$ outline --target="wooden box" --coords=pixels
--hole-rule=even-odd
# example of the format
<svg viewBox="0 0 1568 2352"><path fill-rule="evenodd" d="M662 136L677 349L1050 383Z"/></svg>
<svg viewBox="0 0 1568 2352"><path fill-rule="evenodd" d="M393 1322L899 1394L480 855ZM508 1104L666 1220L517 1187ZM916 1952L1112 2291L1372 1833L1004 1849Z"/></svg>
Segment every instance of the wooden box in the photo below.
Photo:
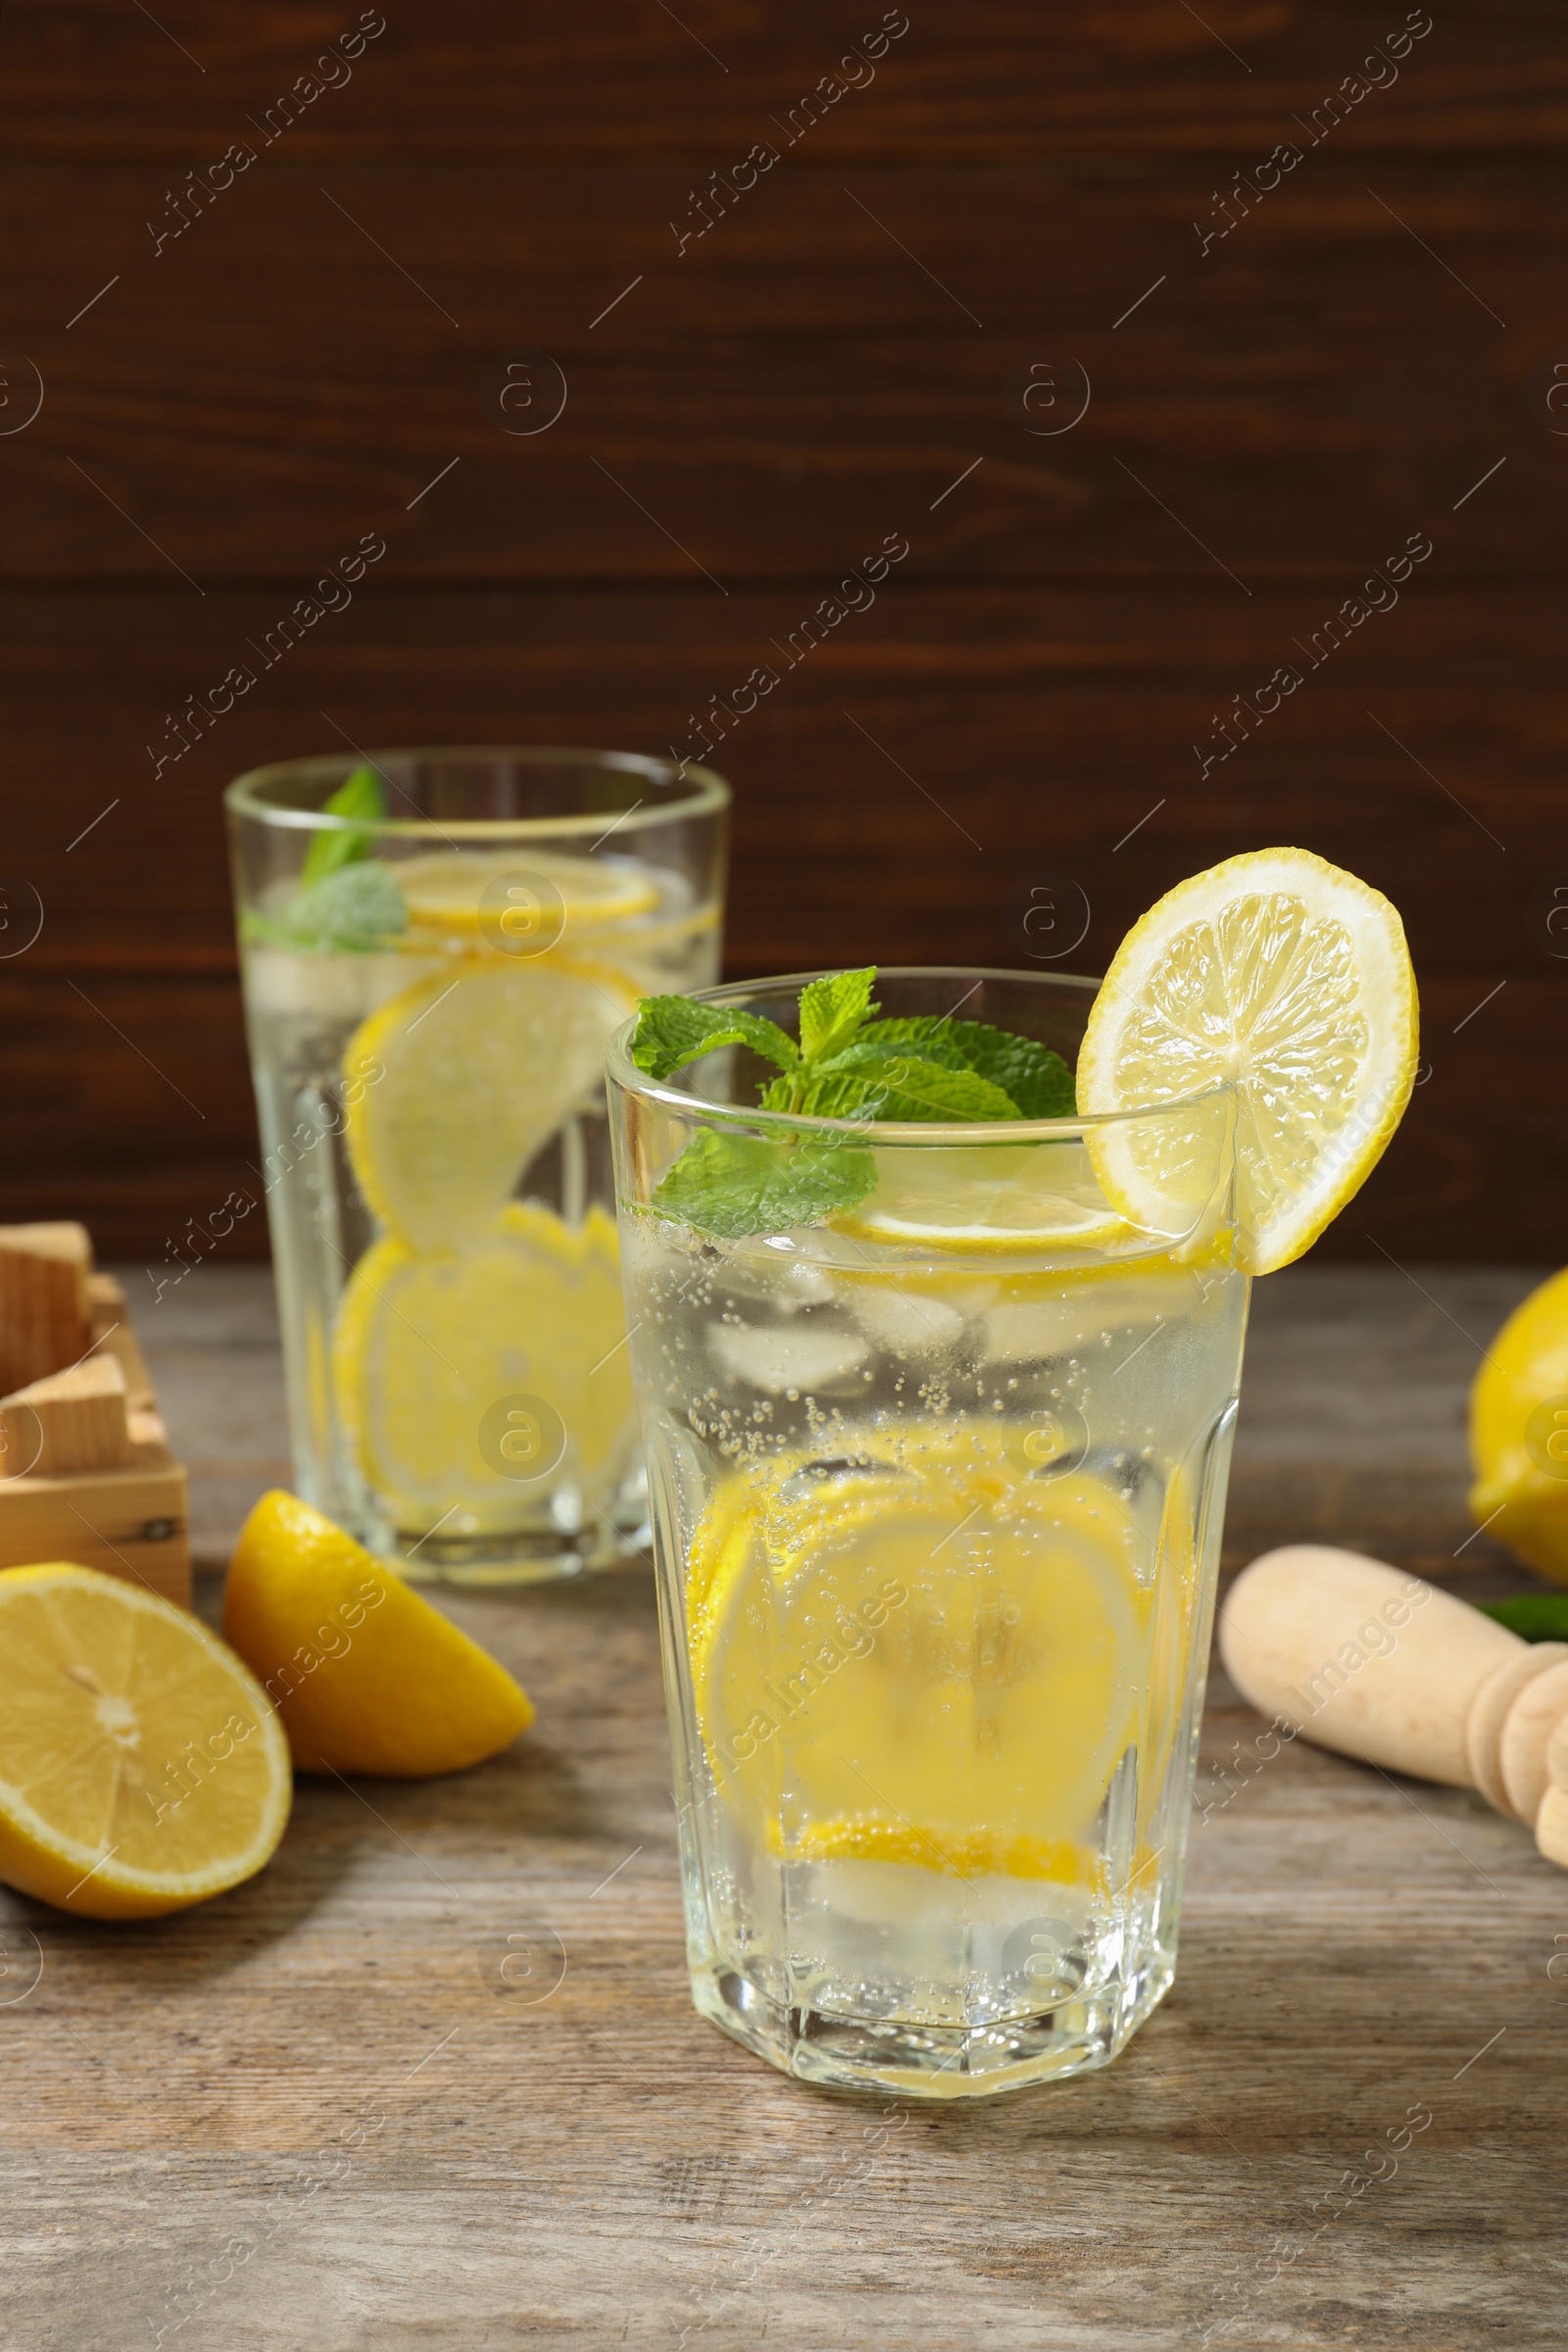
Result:
<svg viewBox="0 0 1568 2352"><path fill-rule="evenodd" d="M0 1398L0 1569L64 1558L133 1580L185 1606L191 1601L186 1474L171 1453L144 1360L129 1323L123 1290L114 1278L93 1272L85 1229L58 1225L0 1227L0 1366L26 1377Z"/></svg>

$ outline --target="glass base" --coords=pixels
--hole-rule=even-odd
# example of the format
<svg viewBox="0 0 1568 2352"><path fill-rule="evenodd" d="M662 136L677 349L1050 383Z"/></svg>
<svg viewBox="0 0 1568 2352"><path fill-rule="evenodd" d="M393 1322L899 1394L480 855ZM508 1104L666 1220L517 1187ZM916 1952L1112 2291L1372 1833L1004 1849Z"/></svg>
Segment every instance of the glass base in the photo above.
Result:
<svg viewBox="0 0 1568 2352"><path fill-rule="evenodd" d="M807 2082L852 2091L938 2101L991 2097L1096 2070L1111 2061L1171 1987L1173 1960L1160 1953L1132 1981L1117 1981L1029 2016L965 2028L848 2017L807 2009L782 2007L736 1970L711 1964L692 1969L693 1999L700 2014L776 2069Z"/></svg>
<svg viewBox="0 0 1568 2352"><path fill-rule="evenodd" d="M407 1547L396 1538L378 1550L379 1556L411 1583L473 1590L513 1589L636 1565L649 1566L650 1532L646 1524L620 1529L608 1521L590 1531L568 1532L548 1528L468 1538L407 1538Z"/></svg>

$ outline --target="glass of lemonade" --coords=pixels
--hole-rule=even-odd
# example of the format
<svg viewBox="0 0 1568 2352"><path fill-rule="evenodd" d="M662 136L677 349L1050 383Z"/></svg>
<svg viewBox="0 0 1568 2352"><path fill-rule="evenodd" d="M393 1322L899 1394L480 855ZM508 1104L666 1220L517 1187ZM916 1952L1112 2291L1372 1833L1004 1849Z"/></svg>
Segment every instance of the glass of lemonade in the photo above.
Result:
<svg viewBox="0 0 1568 2352"><path fill-rule="evenodd" d="M745 1046L724 1047L661 1084L632 1064L629 1025L611 1044L610 1066L630 1348L648 1456L695 2003L713 2023L779 2068L819 2082L933 2097L977 2096L1085 2070L1110 2059L1172 1983L1185 1838L1250 1286L1233 1262L1236 1096L1229 1084L1148 1112L992 1126L858 1124L752 1108L768 1067ZM679 1153L717 1135L874 1155L875 1186L857 1208L730 1241L662 1213L653 1192ZM955 1012L1039 1041L1073 1061L1096 984L1013 973L882 970L875 994L890 1018ZM1118 1212L1116 1170L1142 1158L1165 1171L1158 1229ZM709 993L795 1031L799 977Z"/></svg>
<svg viewBox="0 0 1568 2352"><path fill-rule="evenodd" d="M711 772L630 756L565 749L414 750L288 762L243 775L227 792L247 1024L256 1085L299 1493L414 1576L491 1584L555 1576L620 1557L645 1517L619 1280L603 1076L605 1043L647 992L704 987L717 975L728 788Z"/></svg>

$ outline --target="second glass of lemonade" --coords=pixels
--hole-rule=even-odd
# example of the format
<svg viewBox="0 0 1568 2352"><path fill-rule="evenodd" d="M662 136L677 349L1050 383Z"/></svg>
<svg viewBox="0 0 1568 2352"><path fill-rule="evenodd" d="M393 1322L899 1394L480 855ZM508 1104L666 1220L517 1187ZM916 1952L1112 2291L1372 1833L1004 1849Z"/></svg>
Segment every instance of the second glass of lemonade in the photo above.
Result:
<svg viewBox="0 0 1568 2352"><path fill-rule="evenodd" d="M1149 1112L985 1127L863 1125L756 1109L762 1061L730 1046L659 1084L631 1063L629 1028L610 1050L631 1348L648 1449L695 2002L711 2021L776 2066L822 2083L942 2098L981 2095L1081 2071L1109 2059L1171 1984L1193 1769L1249 1294L1233 1256L1236 1102L1230 1086ZM729 1240L661 1210L657 1186L680 1153L739 1135L778 1152L868 1152L875 1180L857 1208ZM1094 983L972 971L881 971L875 993L889 1017L963 1013L1075 1056ZM1122 1213L1115 1173L1133 1159L1164 1171L1158 1230ZM799 978L713 993L793 1031Z"/></svg>
<svg viewBox="0 0 1568 2352"><path fill-rule="evenodd" d="M411 1575L485 1584L556 1576L619 1557L644 1514L625 1340L603 1080L605 1045L645 994L706 986L717 973L728 789L710 772L621 754L506 747L394 752L295 761L244 775L227 791L245 1005L258 1102L298 1490Z"/></svg>

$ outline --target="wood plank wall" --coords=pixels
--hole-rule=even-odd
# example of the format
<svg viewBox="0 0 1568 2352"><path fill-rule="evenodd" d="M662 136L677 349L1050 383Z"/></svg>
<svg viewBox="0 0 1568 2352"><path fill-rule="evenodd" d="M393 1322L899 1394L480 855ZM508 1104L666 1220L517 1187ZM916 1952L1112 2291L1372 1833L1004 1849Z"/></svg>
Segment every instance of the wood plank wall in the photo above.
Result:
<svg viewBox="0 0 1568 2352"><path fill-rule="evenodd" d="M867 959L1027 962L1030 892L1090 910L1067 968L1102 969L1129 918L1182 874L1246 846L1298 841L1357 869L1404 909L1424 993L1428 1071L1386 1167L1325 1246L1338 1255L1564 1257L1566 938L1548 924L1568 864L1562 782L1568 414L1563 190L1568 53L1546 0L1465 7L1278 0L597 0L568 11L534 0L256 0L246 9L176 0L10 0L0 25L7 202L0 679L2 1217L85 1213L107 1251L149 1257L242 1181L256 1139L238 1017L219 790L243 767L342 743L527 739L662 750L765 662L781 681L713 755L738 791L729 956L736 973ZM175 760L169 724L366 533L386 546L354 594ZM884 585L791 670L770 651L890 534L908 544ZM567 400L546 430L504 430L495 369L525 352L555 361ZM1424 556L1334 643L1323 624L1412 541ZM1282 665L1301 681L1258 718Z"/></svg>

